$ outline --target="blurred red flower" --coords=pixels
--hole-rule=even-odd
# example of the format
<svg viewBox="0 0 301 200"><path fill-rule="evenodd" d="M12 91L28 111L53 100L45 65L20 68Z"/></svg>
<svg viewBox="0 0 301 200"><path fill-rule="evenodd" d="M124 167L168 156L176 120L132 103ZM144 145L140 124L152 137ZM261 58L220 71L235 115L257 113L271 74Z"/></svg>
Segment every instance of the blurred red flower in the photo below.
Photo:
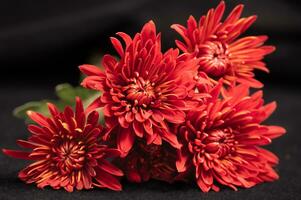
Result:
<svg viewBox="0 0 301 200"><path fill-rule="evenodd" d="M248 188L265 181L272 181L278 179L278 174L271 168L278 163L278 158L272 153L260 147L271 143L272 139L280 136L285 133L285 129L278 126L273 126L261 125L262 122L270 116L276 107L275 102L265 105L264 104L261 91L255 93L249 97L249 87L240 85L222 94L223 99L219 98L220 95L221 84L211 91L212 98L208 100L196 110L188 112L185 124L178 127L179 140L183 145L178 154L178 159L176 165L179 172L185 172L189 171L195 174L195 178L202 191L207 192L211 189L218 191L219 189L218 184L228 186L236 190L238 186Z"/></svg>
<svg viewBox="0 0 301 200"><path fill-rule="evenodd" d="M133 147L129 154L125 158L121 158L119 163L125 174L125 175L129 181L138 183L147 181L150 179L154 179L171 183L176 180L179 180L179 174L177 171L175 163L177 158L177 154L175 149L168 145L157 145L153 144L147 145L143 142L137 142Z"/></svg>
<svg viewBox="0 0 301 200"><path fill-rule="evenodd" d="M103 92L102 96L94 102L95 107L103 106L106 124L109 131L104 137L106 141L109 136L115 135L118 149L120 149L124 156L129 152L133 145L136 137L145 139L147 144L155 144L160 145L163 139L176 148L180 148L176 135L170 133L167 123L179 124L185 121L185 111L189 109L185 99L189 91L194 85L194 78L197 74L198 65L198 60L194 58L188 59L189 54L182 54L180 57L178 50L171 49L164 53L161 52L161 43L160 34L156 33L155 24L151 21L144 25L141 33L137 33L133 39L125 33L117 33L123 40L125 44L124 49L120 41L115 38L111 38L111 42L120 56L119 60L110 55L105 55L102 61L105 71L104 73L97 67L90 65L84 65L80 66L81 71L89 76L83 80L82 85L87 88L98 90Z"/></svg>
<svg viewBox="0 0 301 200"><path fill-rule="evenodd" d="M86 115L81 101L78 97L76 100L76 109L74 113L71 107L66 107L64 112L59 112L57 108L52 104L48 104L49 110L51 114L49 118L35 112L29 111L28 114L31 119L39 125L29 125L27 129L31 132L31 136L26 140L18 140L17 145L31 150L27 151L22 151L3 149L4 153L12 157L28 160L33 160L34 162L19 172L19 178L27 183L36 183L38 188L43 188L48 185L55 189L64 188L70 193L76 188L77 190L90 189L95 186L102 188L107 188L118 191L122 189L117 177L123 175L122 171L110 163L107 159L119 156L120 154L119 150L108 148L107 146L99 144L99 138L102 128L98 123L98 114L95 110Z"/></svg>
<svg viewBox="0 0 301 200"><path fill-rule="evenodd" d="M254 79L253 69L258 69L268 72L269 71L262 60L264 56L271 53L275 50L275 46L262 46L268 37L266 36L248 36L238 39L238 37L248 29L255 21L257 17L253 16L241 18L241 14L243 10L243 5L237 5L225 20L226 21L221 21L225 8L225 4L223 0L217 7L216 9L210 9L206 15L201 17L198 23L193 16L190 16L187 22L187 27L177 24L172 25L172 28L180 34L184 41L184 42L176 40L176 43L179 49L186 53L191 53L200 59L199 65L200 63L199 71L205 72L210 77L212 82L216 83L221 78L226 87L238 83L242 83L247 84L251 87L259 88L263 86L260 82Z"/></svg>

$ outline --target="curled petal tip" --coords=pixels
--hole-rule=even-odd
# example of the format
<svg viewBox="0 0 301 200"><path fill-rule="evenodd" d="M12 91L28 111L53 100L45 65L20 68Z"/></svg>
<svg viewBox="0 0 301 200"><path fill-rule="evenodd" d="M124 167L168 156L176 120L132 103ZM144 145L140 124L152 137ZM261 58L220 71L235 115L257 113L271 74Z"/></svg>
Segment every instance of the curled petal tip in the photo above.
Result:
<svg viewBox="0 0 301 200"><path fill-rule="evenodd" d="M217 8L221 7L225 8L225 1L223 0L218 4Z"/></svg>
<svg viewBox="0 0 301 200"><path fill-rule="evenodd" d="M30 117L33 113L34 115L34 111L30 110L26 111L26 114Z"/></svg>

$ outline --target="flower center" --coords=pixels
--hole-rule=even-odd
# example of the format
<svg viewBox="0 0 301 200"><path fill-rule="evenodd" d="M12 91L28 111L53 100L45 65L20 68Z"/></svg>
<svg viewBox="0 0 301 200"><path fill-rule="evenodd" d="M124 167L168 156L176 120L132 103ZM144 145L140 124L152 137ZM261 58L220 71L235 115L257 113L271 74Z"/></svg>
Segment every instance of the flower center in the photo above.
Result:
<svg viewBox="0 0 301 200"><path fill-rule="evenodd" d="M209 41L199 47L199 51L198 56L201 60L200 61L200 70L205 72L209 75L215 77L220 77L224 75L229 69L230 64L229 57L229 53L227 47L227 45L220 42L213 42Z"/></svg>
<svg viewBox="0 0 301 200"><path fill-rule="evenodd" d="M154 101L156 97L155 94L155 89L154 86L156 85L148 80L146 80L137 73L135 73L136 75L136 77L132 78L130 82L130 84L123 88L126 93L126 99L133 103L134 106L142 106L146 107Z"/></svg>
<svg viewBox="0 0 301 200"><path fill-rule="evenodd" d="M53 161L57 164L55 164L60 170L62 174L70 174L73 170L77 170L82 168L84 164L85 158L85 146L83 142L79 141L79 142L71 140L70 140L65 141L59 145L53 148L52 149L54 155L53 157Z"/></svg>
<svg viewBox="0 0 301 200"><path fill-rule="evenodd" d="M234 135L231 129L225 129L221 130L217 129L218 130L214 130L207 133L199 133L198 132L197 137L191 144L191 151L195 153L202 154L208 154L215 158L222 158L232 153L235 149L235 144L237 143L235 140Z"/></svg>

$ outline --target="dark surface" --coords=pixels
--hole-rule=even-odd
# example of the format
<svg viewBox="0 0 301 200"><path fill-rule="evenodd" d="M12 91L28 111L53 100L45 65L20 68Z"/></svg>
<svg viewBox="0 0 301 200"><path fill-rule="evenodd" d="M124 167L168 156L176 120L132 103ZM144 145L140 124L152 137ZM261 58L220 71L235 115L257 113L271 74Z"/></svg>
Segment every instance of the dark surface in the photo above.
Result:
<svg viewBox="0 0 301 200"><path fill-rule="evenodd" d="M45 0L41 1L33 0L0 0L0 6L0 123L0 148L16 148L15 140L19 138L25 139L28 135L24 122L13 117L11 113L14 108L28 101L49 98L54 98L53 88L56 84L66 82L77 83L79 75L77 66L87 62L92 55L96 53L113 52L108 37L119 31L127 32L132 35L140 30L143 24L153 18L162 36L164 50L174 46L173 40L178 36L168 27L174 23L184 24L189 15L193 14L197 17L218 4L219 0L115 0ZM207 194L202 193L195 185L176 184L172 185L153 181L139 185L124 183L124 191L117 193L105 190L82 191L70 194L62 190L58 191L47 188L43 190L38 189L33 185L26 185L17 179L17 172L25 166L26 162L12 159L0 154L0 200L13 199L155 199L175 200L190 199L301 199L301 147L301 133L299 129L301 125L301 84L300 73L301 19L300 2L295 0L240 0L227 1L227 13L239 3L245 3L244 16L256 14L260 17L247 33L249 35L257 35L266 34L270 36L269 44L277 45L277 50L274 54L267 57L266 61L271 71L269 75L258 73L257 77L267 85L264 89L267 101L277 100L279 106L277 112L270 118L269 123L285 126L288 132L284 137L275 140L268 148L279 155L280 163L277 168L281 179L272 183L266 183L250 189L240 189L237 193L227 188L218 193L211 192Z"/></svg>
<svg viewBox="0 0 301 200"><path fill-rule="evenodd" d="M301 136L300 131L301 95L300 90L287 88L279 88L274 86L265 88L265 95L267 102L277 98L278 104L278 110L270 119L268 123L281 125L287 128L288 133L281 138L276 139L268 148L280 156L280 164L276 167L281 177L278 181L271 183L265 183L254 187L250 189L240 189L236 192L226 188L222 189L220 193L210 192L207 194L202 193L195 185L178 184L172 185L153 181L138 185L134 184L124 183L124 191L120 192L113 192L105 190L96 189L91 191L83 191L70 194L62 190L56 191L49 188L41 190L32 185L27 185L17 179L17 172L25 166L25 162L0 155L0 199L86 199L120 199L124 200L131 199L163 199L167 200L172 199L191 199L274 199L301 199L301 187L300 183L301 177L301 159L300 152ZM0 117L0 148L16 148L15 140L19 138L25 139L28 133L22 120L18 120L11 116L12 109L18 105L30 100L37 100L41 98L53 98L52 87L25 85L16 85L7 87L0 86L0 92L1 96L0 101L1 108Z"/></svg>

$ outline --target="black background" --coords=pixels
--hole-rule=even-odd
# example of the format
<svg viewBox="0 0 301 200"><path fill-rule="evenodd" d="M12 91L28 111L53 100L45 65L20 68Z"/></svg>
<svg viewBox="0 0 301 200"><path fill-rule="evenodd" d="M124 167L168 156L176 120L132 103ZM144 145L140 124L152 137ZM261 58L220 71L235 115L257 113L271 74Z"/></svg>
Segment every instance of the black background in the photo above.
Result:
<svg viewBox="0 0 301 200"><path fill-rule="evenodd" d="M164 50L174 46L174 39L178 36L168 27L174 23L185 24L190 13L197 17L205 13L208 9L217 5L219 1L203 0L109 0L47 0L0 0L0 132L0 147L15 148L15 139L20 138L25 138L28 134L22 120L15 119L11 114L13 108L31 100L38 100L44 98L54 98L53 87L57 84L65 82L77 84L79 75L78 65L88 62L94 54L113 53L108 37L113 36L115 32L122 31L132 35L140 30L143 24L153 18L162 36ZM241 189L237 192L225 188L219 193L211 192L207 194L201 193L196 186L181 184L172 185L153 181L139 185L124 183L124 191L119 193L104 190L82 191L69 194L61 190L57 191L50 189L40 190L32 185L26 185L17 179L17 173L26 163L0 155L0 199L88 199L92 198L99 199L253 199L257 198L266 199L301 199L300 171L301 157L300 153L301 135L299 129L301 120L300 59L301 15L300 2L291 0L255 0L251 1L226 1L227 7L227 13L239 3L245 3L244 16L256 14L260 17L247 33L256 35L267 34L270 38L267 43L276 45L277 51L265 59L271 71L271 74L257 73L257 77L265 83L264 92L267 101L277 100L279 108L267 123L282 125L287 128L288 133L267 147L280 156L280 163L277 168L281 179L273 183L267 183L259 185L251 189Z"/></svg>

